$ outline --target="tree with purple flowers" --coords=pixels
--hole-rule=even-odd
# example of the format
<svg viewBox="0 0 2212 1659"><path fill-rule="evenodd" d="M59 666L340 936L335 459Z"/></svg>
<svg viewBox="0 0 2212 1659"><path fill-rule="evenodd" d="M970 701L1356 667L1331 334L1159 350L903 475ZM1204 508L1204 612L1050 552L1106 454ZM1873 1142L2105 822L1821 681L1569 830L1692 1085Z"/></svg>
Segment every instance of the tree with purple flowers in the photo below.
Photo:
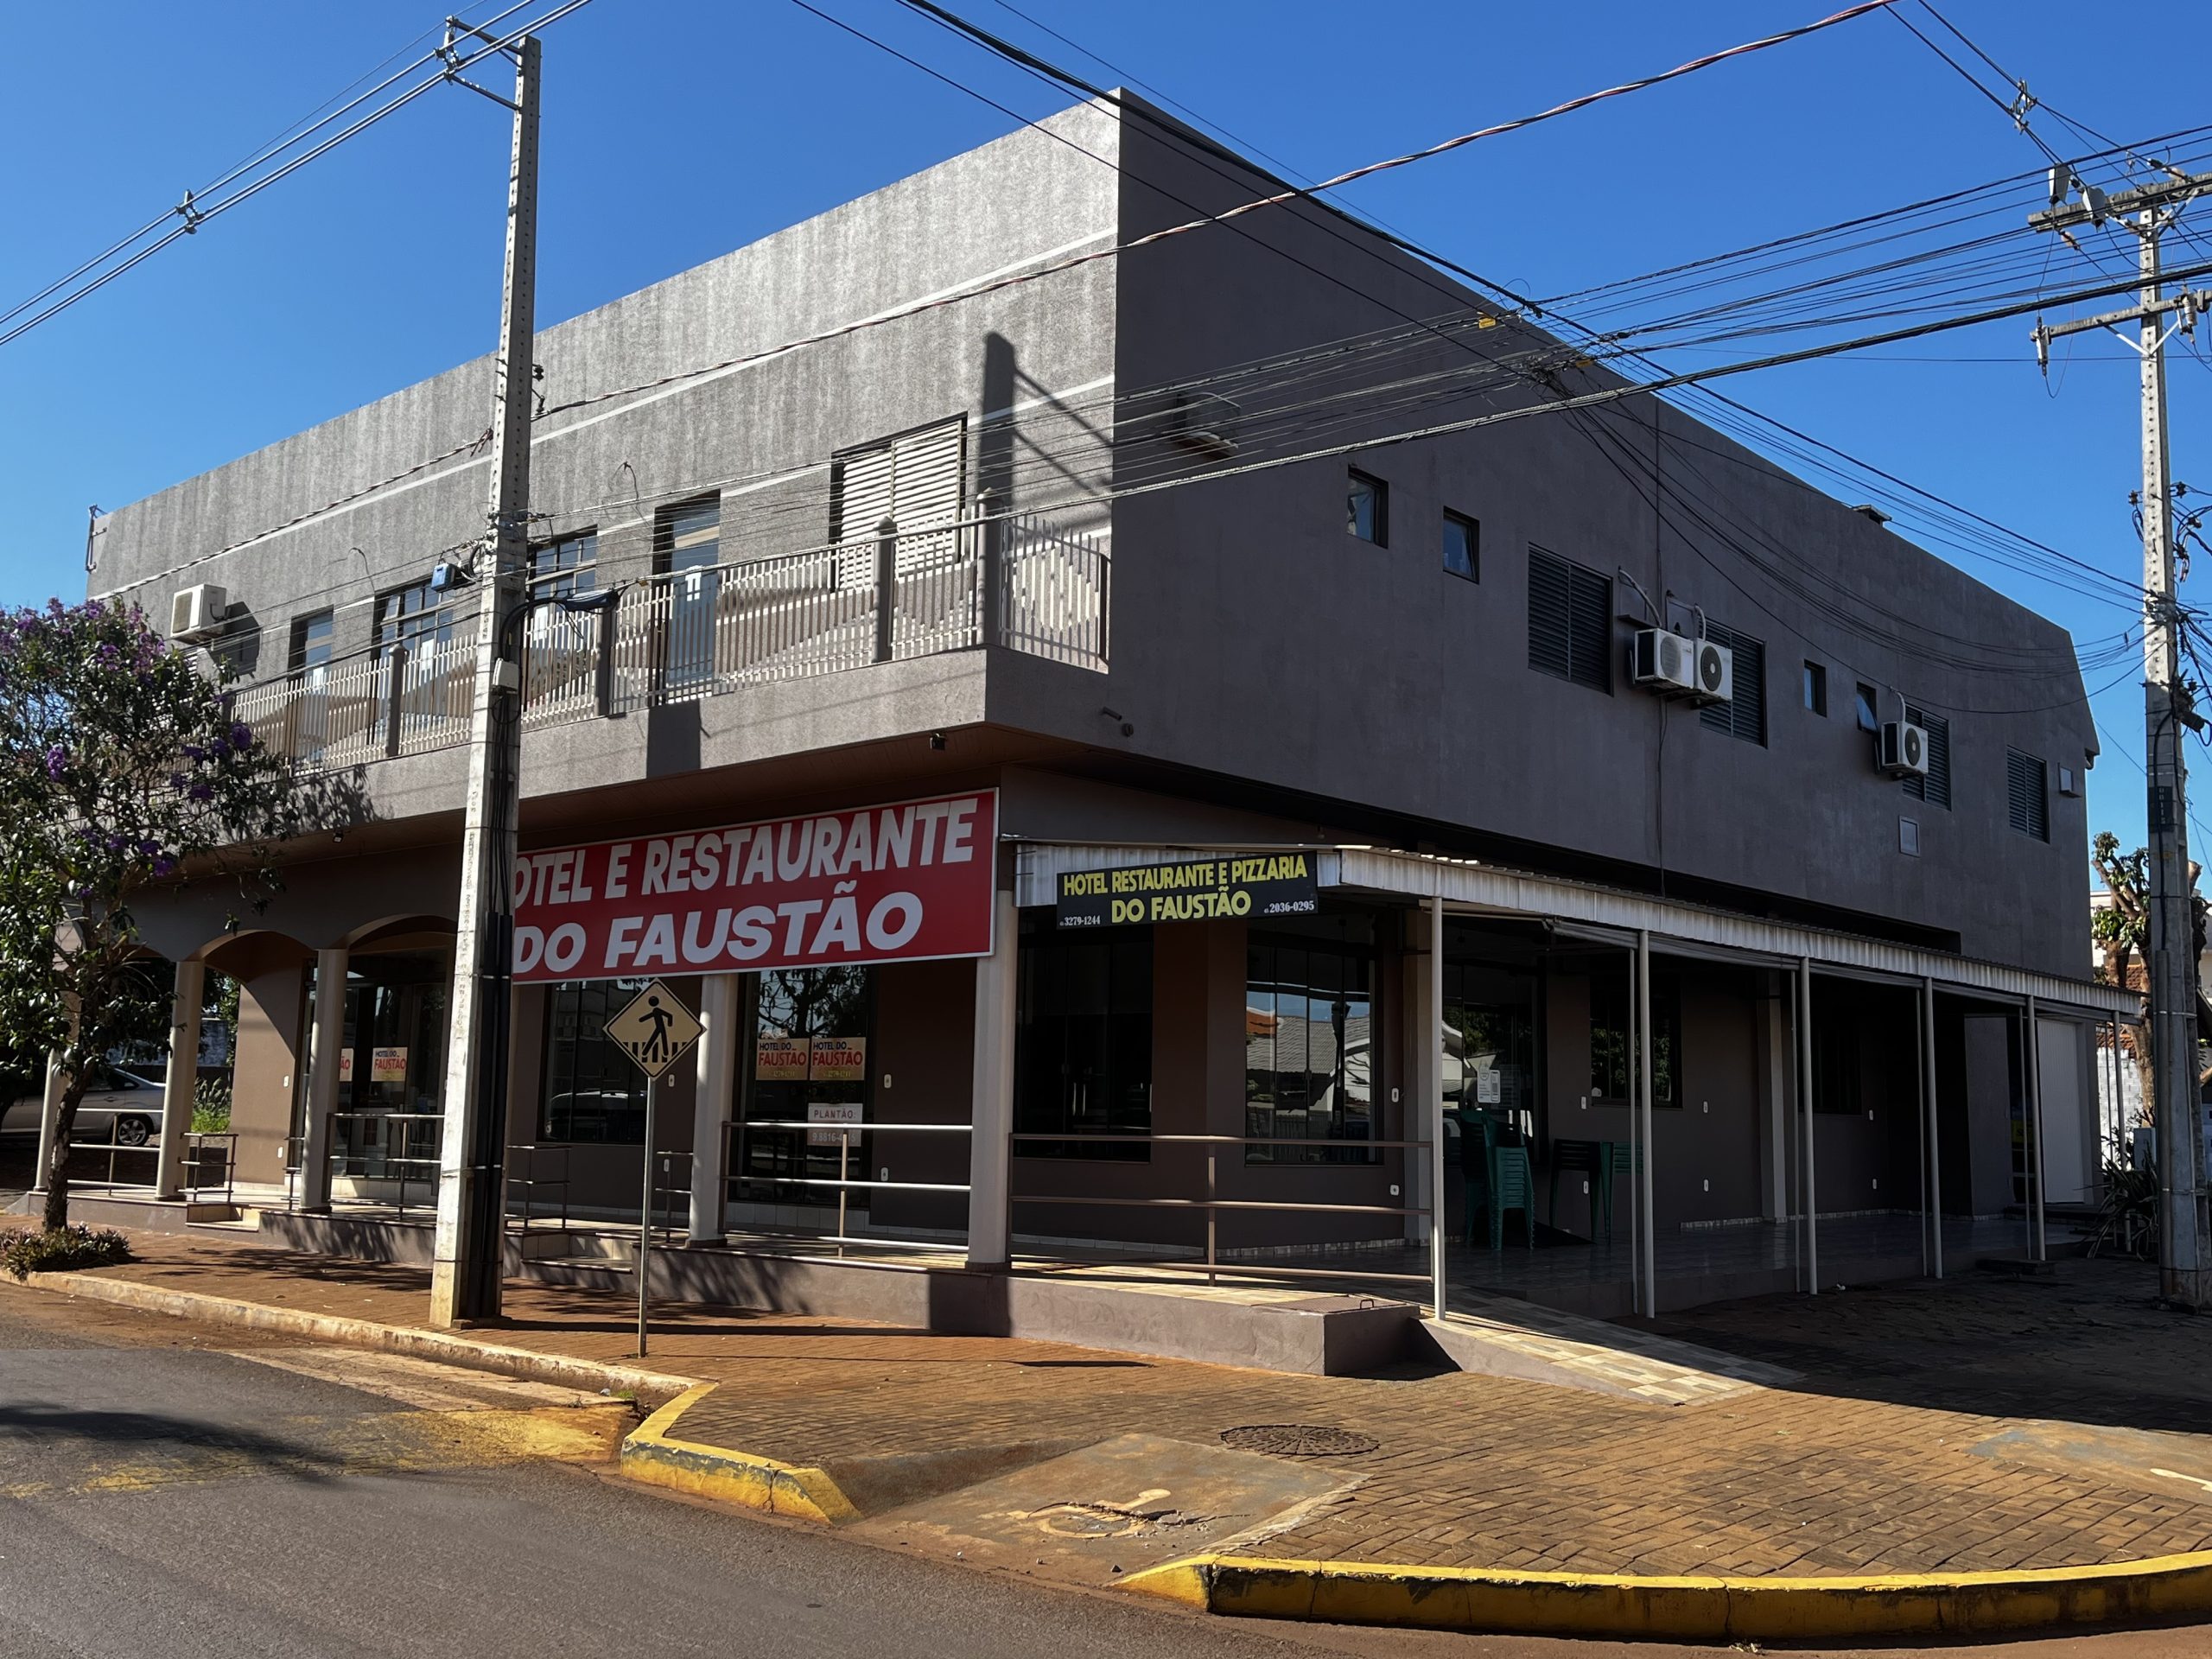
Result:
<svg viewBox="0 0 2212 1659"><path fill-rule="evenodd" d="M143 1033L149 956L133 918L133 906L147 892L188 880L226 882L243 908L259 908L275 887L274 850L281 842L333 818L333 793L327 781L304 777L232 718L218 680L154 632L139 609L92 601L69 607L53 601L43 609L0 611L0 1031L20 1052L58 1053L62 1089L59 1123L45 1179L47 1229L67 1224L67 1164L77 1110L108 1051Z"/></svg>

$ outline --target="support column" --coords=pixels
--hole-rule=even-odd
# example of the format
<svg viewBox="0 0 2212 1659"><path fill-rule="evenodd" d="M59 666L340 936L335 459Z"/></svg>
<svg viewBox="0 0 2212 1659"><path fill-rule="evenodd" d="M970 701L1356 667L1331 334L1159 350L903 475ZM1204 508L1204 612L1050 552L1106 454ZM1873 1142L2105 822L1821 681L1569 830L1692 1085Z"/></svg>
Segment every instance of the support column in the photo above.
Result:
<svg viewBox="0 0 2212 1659"><path fill-rule="evenodd" d="M1799 1083L1802 1152L1802 1173L1806 1282L1808 1292L1816 1296L1819 1289L1817 1252L1817 1208L1814 1103L1812 1023L1812 973L1809 957L1800 960L1798 980L1799 1020L1798 1025Z"/></svg>
<svg viewBox="0 0 2212 1659"><path fill-rule="evenodd" d="M205 979L205 963L195 958L176 963L169 1051L164 1085L163 1106L155 1182L156 1199L170 1199L181 1196L186 1141L194 1107Z"/></svg>
<svg viewBox="0 0 2212 1659"><path fill-rule="evenodd" d="M64 1087L61 1050L48 1052L41 1103L35 1186L42 1192L47 1187L51 1169L53 1151L58 1131Z"/></svg>
<svg viewBox="0 0 2212 1659"><path fill-rule="evenodd" d="M741 1041L741 980L736 973L705 976L701 982L699 1016L703 1031L698 1046L689 1236L692 1243L721 1243L726 1238L728 1119L734 1092Z"/></svg>
<svg viewBox="0 0 2212 1659"><path fill-rule="evenodd" d="M1636 969L1637 1052L1637 1084L1635 1106L1641 1153L1634 1175L1638 1196L1639 1299L1646 1318L1657 1317L1656 1303L1654 1126L1655 1060L1650 992L1649 935L1648 930L1639 930L1637 937Z"/></svg>
<svg viewBox="0 0 2212 1659"><path fill-rule="evenodd" d="M317 950L314 992L314 1016L299 1177L300 1208L311 1212L326 1212L330 1209L332 1187L331 1159L332 1116L337 1110L349 953L345 948Z"/></svg>
<svg viewBox="0 0 2212 1659"><path fill-rule="evenodd" d="M1432 896L1428 904L1427 950L1421 1007L1427 1027L1421 1046L1421 1116L1429 1145L1427 1161L1430 1217L1429 1243L1432 1301L1435 1318L1444 1319L1448 1307L1446 1192L1444 1162L1445 1126L1442 1081L1444 1066L1442 967L1444 943L1444 913L1441 896ZM1532 1192L1526 1219L1533 1235L1535 1222ZM1467 1145L1463 1128L1462 1158L1467 1156Z"/></svg>
<svg viewBox="0 0 2212 1659"><path fill-rule="evenodd" d="M1932 977L1923 977L1921 996L1925 1040L1922 1056L1924 1112L1925 1157L1929 1183L1929 1247L1934 1278L1944 1278L1940 1150L1940 1116L1937 1082L1936 1013Z"/></svg>
<svg viewBox="0 0 2212 1659"><path fill-rule="evenodd" d="M2024 1092L2024 1112L2028 1174L2025 1208L2029 1231L2029 1259L2039 1262L2045 1260L2045 1202L2044 1167L2043 1084L2037 999L2031 995L2026 998L2023 1025L2026 1052L2023 1077Z"/></svg>
<svg viewBox="0 0 2212 1659"><path fill-rule="evenodd" d="M1010 1262L1010 1167L1016 1009L1019 915L1011 890L1002 889L996 895L993 951L976 961L967 1261L969 1267L1004 1267Z"/></svg>

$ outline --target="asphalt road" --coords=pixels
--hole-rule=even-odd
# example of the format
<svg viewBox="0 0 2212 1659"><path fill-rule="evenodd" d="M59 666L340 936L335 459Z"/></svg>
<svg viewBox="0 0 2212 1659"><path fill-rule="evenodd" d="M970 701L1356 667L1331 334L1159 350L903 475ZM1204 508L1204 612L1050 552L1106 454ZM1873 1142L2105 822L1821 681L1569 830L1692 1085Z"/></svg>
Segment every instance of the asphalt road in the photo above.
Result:
<svg viewBox="0 0 2212 1659"><path fill-rule="evenodd" d="M1223 1659L1313 1654L1681 1659L1706 1650L1224 1622L911 1556L634 1488L588 1462L504 1459L438 1431L456 1407L524 1414L547 1394L460 1372L143 1315L0 1283L0 1652L13 1659L257 1659L262 1655L334 1659L446 1652L481 1659L515 1656L898 1656L899 1659L1066 1659L1162 1654ZM1976 1649L1982 1659L2157 1659L2206 1651L2202 1631Z"/></svg>

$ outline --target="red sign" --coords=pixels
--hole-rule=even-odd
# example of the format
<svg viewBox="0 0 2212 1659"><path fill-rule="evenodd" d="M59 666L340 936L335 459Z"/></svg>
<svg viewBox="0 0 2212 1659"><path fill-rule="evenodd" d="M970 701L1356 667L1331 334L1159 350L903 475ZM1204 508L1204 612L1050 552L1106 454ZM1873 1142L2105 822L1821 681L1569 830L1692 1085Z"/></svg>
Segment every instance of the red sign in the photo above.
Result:
<svg viewBox="0 0 2212 1659"><path fill-rule="evenodd" d="M993 948L997 794L993 790L896 804L521 855L514 876L514 978L524 982L706 973L982 956Z"/></svg>

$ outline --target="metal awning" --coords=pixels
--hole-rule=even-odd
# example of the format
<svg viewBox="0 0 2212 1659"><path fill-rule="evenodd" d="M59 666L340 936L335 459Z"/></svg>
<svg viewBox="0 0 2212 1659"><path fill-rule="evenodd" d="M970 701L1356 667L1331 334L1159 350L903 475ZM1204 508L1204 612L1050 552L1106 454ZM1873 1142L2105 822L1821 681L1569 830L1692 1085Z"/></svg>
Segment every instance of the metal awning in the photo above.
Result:
<svg viewBox="0 0 2212 1659"><path fill-rule="evenodd" d="M1779 966L1808 959L1815 968L1859 977L1916 982L1924 978L1955 991L2013 1002L2034 996L2043 1013L2135 1020L2143 1017L2141 995L2120 988L1852 933L1748 915L1637 893L1477 862L1387 849L1313 847L1318 882L1324 888L1408 899L1440 899L1450 912L1553 920L1581 932L1651 933L1655 950L1677 941L1687 953ZM1021 842L1016 844L1016 904L1025 906L1052 906L1062 872L1131 867L1243 848Z"/></svg>

